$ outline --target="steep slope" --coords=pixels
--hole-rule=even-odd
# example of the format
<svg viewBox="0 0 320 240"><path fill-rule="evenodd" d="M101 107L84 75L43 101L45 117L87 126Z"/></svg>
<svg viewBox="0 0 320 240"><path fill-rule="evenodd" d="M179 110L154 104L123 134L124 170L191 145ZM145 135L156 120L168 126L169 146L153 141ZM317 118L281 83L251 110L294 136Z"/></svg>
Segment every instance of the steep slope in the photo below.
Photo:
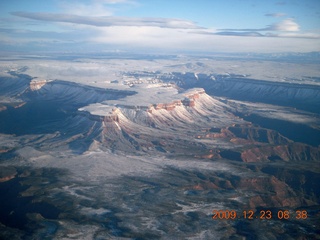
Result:
<svg viewBox="0 0 320 240"><path fill-rule="evenodd" d="M214 126L220 128L226 125L231 125L235 122L241 123L244 122L227 112L228 107L221 102L207 95L203 89L195 89L184 93L184 98L180 100L179 99L169 103L152 104L145 108L130 106L114 106L102 105L98 110L93 107L79 109L82 111L90 111L88 118L103 122L103 131L101 140L102 144L108 146L114 150L118 148L122 150L131 151L135 150L168 152L199 151L205 149L206 143L199 141L196 137L198 133L207 128ZM94 114L107 114L98 116Z"/></svg>
<svg viewBox="0 0 320 240"><path fill-rule="evenodd" d="M170 74L163 75L161 79L165 82L169 82L174 83L185 89L197 87L204 88L208 94L216 96L222 96L240 100L248 101L261 102L294 107L319 113L320 97L320 87L316 85L301 84L293 83L256 80L233 74L219 75L195 74L191 72L183 73L174 72Z"/></svg>
<svg viewBox="0 0 320 240"><path fill-rule="evenodd" d="M223 233L226 240L235 236L241 238L250 232L251 236L258 236L262 226L271 238L276 239L275 234L284 232L291 237L303 237L307 231L312 239L317 233L316 224L318 220L319 192L315 183L319 181L319 148L292 141L273 129L263 128L236 115L238 108L224 100L210 96L202 89L171 90L166 93L173 94L170 99L161 98L162 88L155 91L161 101L144 104L138 101L120 101L120 97L131 96L136 92L97 88L61 81L29 80L16 89L8 82L4 83L11 88L7 99L19 100L21 104L5 105L0 117L7 124L12 122L11 131L0 135L1 144L0 153L1 160L0 189L10 194L1 194L2 201L9 204L1 206L1 234L5 236L16 236L16 227L25 228L27 233L21 231L21 235L44 236L52 238L75 237L86 238L78 232L80 227L87 228L93 235L104 239L112 236L130 238L161 238L169 232L177 238L186 238L213 229L209 239L217 237L217 233ZM250 209L256 213L263 209L271 209L277 217L276 211L286 209L293 213L296 209L307 209L309 218L304 220L288 219L279 224L280 219L262 220L235 219L231 221L213 220L211 212L215 209L220 210L235 209L239 214ZM148 88L132 88L140 91L140 98ZM304 228L299 235L291 229ZM28 229L37 229L36 233L29 233ZM24 221L16 223L17 216ZM197 74L199 80L204 76ZM48 208L52 214L45 213Z"/></svg>

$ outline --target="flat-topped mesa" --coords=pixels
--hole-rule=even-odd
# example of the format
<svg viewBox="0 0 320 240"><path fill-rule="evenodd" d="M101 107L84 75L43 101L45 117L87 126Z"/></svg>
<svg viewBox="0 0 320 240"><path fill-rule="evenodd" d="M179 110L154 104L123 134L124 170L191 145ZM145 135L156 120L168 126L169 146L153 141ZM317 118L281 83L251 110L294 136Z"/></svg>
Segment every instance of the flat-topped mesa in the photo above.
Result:
<svg viewBox="0 0 320 240"><path fill-rule="evenodd" d="M195 106L195 100L194 99L186 98L183 100L182 99L182 103L184 106L193 107Z"/></svg>
<svg viewBox="0 0 320 240"><path fill-rule="evenodd" d="M193 89L183 94L182 96L184 96L184 99L180 100L175 100L169 103L161 103L150 105L149 109L147 110L150 114L154 110L159 110L163 109L169 111L173 110L174 109L178 106L182 106L193 107L195 106L195 103L201 96L202 95L206 94L205 90L200 88L198 89Z"/></svg>
<svg viewBox="0 0 320 240"><path fill-rule="evenodd" d="M48 81L44 79L34 79L30 81L30 89L31 91L35 91L41 89Z"/></svg>
<svg viewBox="0 0 320 240"><path fill-rule="evenodd" d="M111 113L108 113L110 114L104 116L103 121L106 122L119 122L119 118L118 114L121 113L120 109L116 108L113 108Z"/></svg>
<svg viewBox="0 0 320 240"><path fill-rule="evenodd" d="M111 108L111 105L107 110L102 113L104 114L97 112L91 112L86 110L80 109L79 113L87 117L91 120L99 122L119 122L119 118L118 114L121 112L118 108L114 107Z"/></svg>
<svg viewBox="0 0 320 240"><path fill-rule="evenodd" d="M176 100L170 103L161 103L153 105L152 105L155 109L156 110L164 109L168 111L169 111L173 110L176 106L180 106L182 105L182 101L180 100Z"/></svg>
<svg viewBox="0 0 320 240"><path fill-rule="evenodd" d="M99 103L84 107L78 110L86 115L92 120L102 122L121 122L125 119L129 119L134 122L136 121L136 117L138 116L140 120L145 121L153 114L157 112L161 115L161 110L165 110L169 112L174 111L180 109L184 107L190 107L192 108L196 106L197 101L199 101L200 105L206 102L209 97L204 90L199 88L200 89L193 89L183 93L178 94L174 96L166 103L159 103L151 104L140 102L141 105L124 103L99 104ZM209 101L208 104L212 104Z"/></svg>
<svg viewBox="0 0 320 240"><path fill-rule="evenodd" d="M94 119L95 117L96 119L94 120L98 120L104 122L119 122L119 118L118 115L120 112L121 111L117 108L113 108L111 112L107 113L103 116L92 115Z"/></svg>
<svg viewBox="0 0 320 240"><path fill-rule="evenodd" d="M190 90L184 94L186 98L182 101L182 102L184 106L193 107L195 106L195 103L200 97L205 95L206 93L204 89L200 88L198 89L194 89Z"/></svg>
<svg viewBox="0 0 320 240"><path fill-rule="evenodd" d="M205 90L201 88L196 88L198 89L192 89L188 91L184 94L186 97L186 98L194 100L199 99L201 95L206 94Z"/></svg>

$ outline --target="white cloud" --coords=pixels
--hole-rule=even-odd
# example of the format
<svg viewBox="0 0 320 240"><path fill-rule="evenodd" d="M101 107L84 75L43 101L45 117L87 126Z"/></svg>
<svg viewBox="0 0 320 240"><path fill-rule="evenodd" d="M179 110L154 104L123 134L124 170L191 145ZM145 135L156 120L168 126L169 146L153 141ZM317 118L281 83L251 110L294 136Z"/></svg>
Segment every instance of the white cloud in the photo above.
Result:
<svg viewBox="0 0 320 240"><path fill-rule="evenodd" d="M295 22L293 21L295 20L288 18L290 19L286 19L278 23L270 25L271 26L265 29L265 30L276 31L292 32L299 31L300 26Z"/></svg>
<svg viewBox="0 0 320 240"><path fill-rule="evenodd" d="M64 13L83 16L109 16L114 15L115 8L114 10L115 5L120 4L125 4L136 5L135 1L131 0L93 0L86 2L81 2L77 1L76 3L73 1L62 0L59 3L60 8L62 9Z"/></svg>
<svg viewBox="0 0 320 240"><path fill-rule="evenodd" d="M197 29L201 28L194 23L190 21L180 19L160 18L136 18L122 17L104 16L100 17L82 16L70 14L41 13L19 12L13 12L12 15L36 20L52 22L58 22L79 24L92 26L99 27L124 26L135 26L133 27L142 26L150 26L164 28L187 29Z"/></svg>
<svg viewBox="0 0 320 240"><path fill-rule="evenodd" d="M226 36L211 34L200 34L192 32L188 30L180 30L164 28L144 27L130 27L125 26L121 27L98 28L99 32L90 41L107 44L130 50L137 48L142 49L155 49L171 51L181 51L185 50L189 51L220 52L275 52L284 51L293 52L320 51L319 39L295 38L285 39L280 37L232 36Z"/></svg>
<svg viewBox="0 0 320 240"><path fill-rule="evenodd" d="M196 32L199 34L219 35L228 36L257 37L261 37L284 38L293 38L320 39L320 34L314 33L300 32L300 27L293 19L289 18L284 20L270 25L264 28L254 29L248 29L250 28L242 29L219 29L215 32L211 32L200 30Z"/></svg>
<svg viewBox="0 0 320 240"><path fill-rule="evenodd" d="M277 17L275 18L279 17L282 17L287 15L284 13L268 13L266 14L265 15L265 16L270 17Z"/></svg>
<svg viewBox="0 0 320 240"><path fill-rule="evenodd" d="M193 29L188 26L188 22L179 21L177 22L171 22L167 19L159 21L163 27L156 27L149 23L144 18L140 21L136 20L132 25L122 23L115 26L101 26L77 24L64 23L64 29L69 31L60 32L60 33L40 31L9 31L6 29L0 30L0 34L6 35L8 44L11 38L16 41L23 40L22 44L36 48L37 44L44 49L53 50L71 48L69 50L82 48L91 51L113 49L119 49L127 51L159 51L163 52L192 51L215 52L278 52L280 51L297 52L320 51L319 35L296 32L277 32L261 34L262 33L249 32L221 33L206 29ZM139 25L134 26L138 21ZM67 44L72 42L73 40L74 44ZM118 19L116 22L121 23Z"/></svg>
<svg viewBox="0 0 320 240"><path fill-rule="evenodd" d="M237 31L250 32L269 31L285 31L283 32L292 31L299 31L300 26L293 20L293 19L289 18L280 22L272 24L264 28L253 29L249 28L239 29L219 29L222 31Z"/></svg>
<svg viewBox="0 0 320 240"><path fill-rule="evenodd" d="M87 49L99 49L100 47L113 48L124 50L146 49L175 51L176 50L181 51L185 50L190 51L246 52L299 51L319 51L320 46L319 42L320 34L308 33L301 33L299 25L291 18L286 19L259 29L210 29L204 28L191 21L183 19L148 17L121 17L113 16L114 7L120 4L137 4L133 1L129 0L92 0L74 5L71 4L72 1L64 1L64 8L62 13L16 12L11 14L18 16L43 26L45 21L53 29L53 27L59 27L60 31L52 30L46 30L30 31L23 33L4 31L0 30L8 39L22 39L25 41L33 41L35 46L40 39L43 45L49 49L51 41L55 41L55 47L60 47L72 46L67 44L72 42L74 47L83 45ZM281 13L269 13L268 16L275 17L285 16Z"/></svg>
<svg viewBox="0 0 320 240"><path fill-rule="evenodd" d="M76 4L72 1L61 1L59 5L63 12L67 14L81 15L92 16L110 16L113 14L111 10L103 5L103 4L98 2L94 3L95 2L88 4L81 2L77 2Z"/></svg>
<svg viewBox="0 0 320 240"><path fill-rule="evenodd" d="M314 33L306 33L288 32L284 32L282 33L266 33L265 36L269 37L273 37L290 38L303 38L316 39L320 39L320 34Z"/></svg>

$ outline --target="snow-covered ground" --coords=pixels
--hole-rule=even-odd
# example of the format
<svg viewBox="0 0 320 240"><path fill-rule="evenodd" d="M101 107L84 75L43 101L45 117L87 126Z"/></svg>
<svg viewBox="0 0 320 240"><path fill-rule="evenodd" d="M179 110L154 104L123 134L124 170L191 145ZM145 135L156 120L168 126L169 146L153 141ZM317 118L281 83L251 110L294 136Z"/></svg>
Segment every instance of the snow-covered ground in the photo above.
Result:
<svg viewBox="0 0 320 240"><path fill-rule="evenodd" d="M284 95L282 86L275 91L255 85L254 91L262 95L282 94L285 98L300 95L304 98L318 101L320 69L318 64L305 64L288 62L199 57L178 56L169 58L141 59L101 59L79 58L71 60L40 58L27 59L22 57L16 60L2 59L0 66L0 79L11 94L0 95L0 102L14 113L16 109L10 103L34 101L44 105L48 103L56 104L52 109L65 113L60 119L45 119L38 133L16 135L14 126L11 134L0 134L1 157L0 162L1 167L14 167L18 173L15 177L17 186L26 186L21 195L32 196L36 202L47 202L63 211L56 219L49 219L37 214L28 214L28 219L42 226L35 229L32 236L65 239L113 239L160 238L169 233L176 239L201 239L228 238L235 234L239 239L244 236L241 231L261 231L260 224L272 238L275 231L290 233L285 224L279 226L279 220L252 222L237 220L231 223L226 221L213 221L211 217L212 209L224 210L233 208L240 212L252 204L265 206L269 196L278 204L289 207L290 201L286 201L286 193L294 197L292 206L300 201L312 204L314 193L302 195L304 184L318 178L316 165L317 147L297 143L297 153L294 152L294 143L274 131L257 126L239 117L237 113L258 115L266 118L301 124L319 131L319 114L272 104L236 100L229 98L211 96L199 88L184 89L179 81L201 81L206 78L208 86L221 75L227 78L233 75L242 78L248 78L255 82L267 81L275 84L282 83L309 84L314 91L295 90ZM300 162L283 161L280 154L294 154L311 159L302 163L301 169L296 167ZM296 189L286 181L293 174L301 176L305 169L310 173ZM283 180L267 172L275 166L285 169ZM241 153L248 153L259 162L241 162ZM245 95L250 87L240 82L237 86ZM306 225L287 220L293 226L313 228L313 224ZM41 116L41 112L22 111L18 114L33 114ZM0 230L17 232L1 225ZM4 118L10 117L4 109L2 113ZM268 186L264 189L259 185L260 181ZM25 126L39 127L31 124ZM49 131L54 126L55 131Z"/></svg>

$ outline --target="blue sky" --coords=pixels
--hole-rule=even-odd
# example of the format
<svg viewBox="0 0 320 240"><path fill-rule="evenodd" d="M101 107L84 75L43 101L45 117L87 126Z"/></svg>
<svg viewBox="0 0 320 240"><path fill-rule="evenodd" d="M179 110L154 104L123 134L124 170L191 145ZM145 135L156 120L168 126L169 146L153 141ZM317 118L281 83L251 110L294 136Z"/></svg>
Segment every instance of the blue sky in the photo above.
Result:
<svg viewBox="0 0 320 240"><path fill-rule="evenodd" d="M284 1L260 0L120 0L12 0L0 2L0 51L112 51L116 50L125 51L159 51L164 53L181 52L298 52L320 51L320 0L306 0L302 1L290 0Z"/></svg>

